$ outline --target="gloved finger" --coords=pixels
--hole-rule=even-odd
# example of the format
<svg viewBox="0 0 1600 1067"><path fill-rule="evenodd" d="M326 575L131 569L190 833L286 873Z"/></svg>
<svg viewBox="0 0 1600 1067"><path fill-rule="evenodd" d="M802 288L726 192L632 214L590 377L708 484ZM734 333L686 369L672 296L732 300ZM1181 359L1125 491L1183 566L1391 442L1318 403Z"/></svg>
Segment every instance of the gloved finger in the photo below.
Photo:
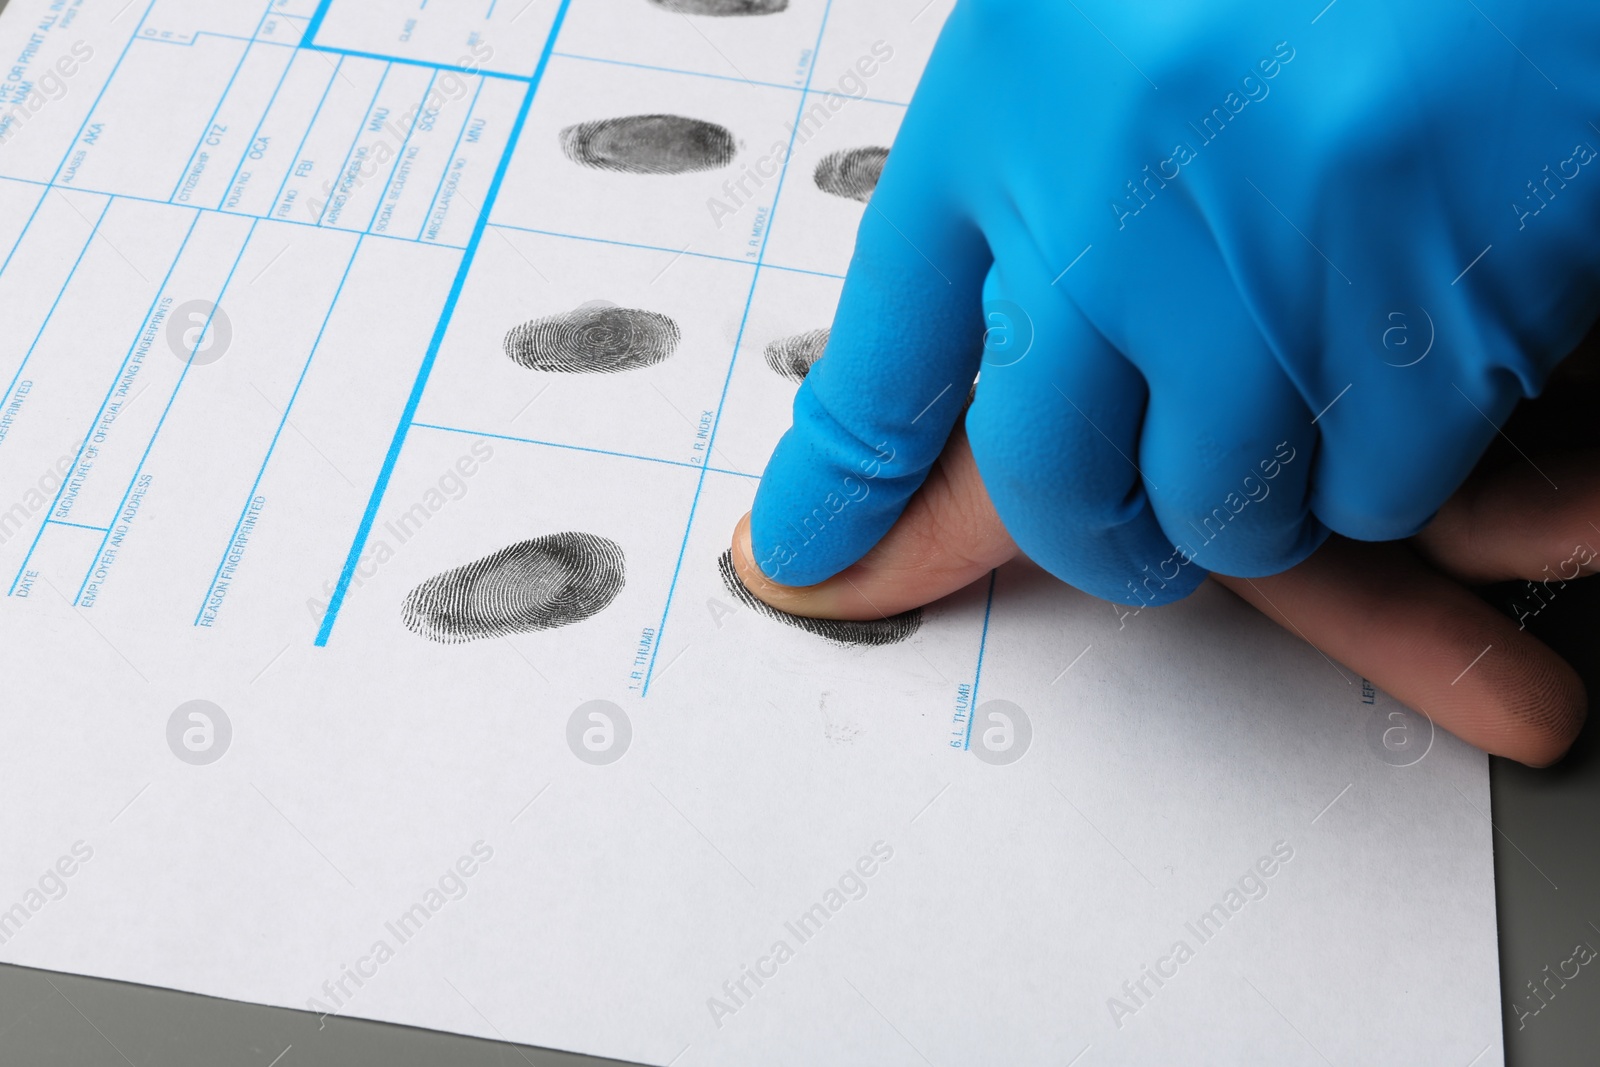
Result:
<svg viewBox="0 0 1600 1067"><path fill-rule="evenodd" d="M882 618L932 602L969 584L1015 556L1018 550L998 517L984 487L962 427L958 424L930 474L887 534L856 563L815 586L793 587L772 582L761 573L751 553L747 515L734 532L732 560L736 571L748 590L761 600L791 614L822 618L865 620Z"/></svg>
<svg viewBox="0 0 1600 1067"><path fill-rule="evenodd" d="M1007 305L1032 333L1031 348L985 359L975 399L965 421L973 453L995 508L1019 548L1048 572L1092 595L1126 604L1161 604L1184 597L1204 579L1204 572L1184 556L1163 532L1148 500L1138 464L1140 426L1147 390L1139 372L1102 338L1071 301L1049 285L1047 272L1001 264L991 282L992 308Z"/></svg>
<svg viewBox="0 0 1600 1067"><path fill-rule="evenodd" d="M1552 763L1567 751L1582 725L1588 708L1583 684L1567 662L1457 583L1427 568L1406 546L1363 544L1334 537L1302 565L1276 576L1251 579L1217 576L1216 580L1333 660L1338 660L1464 740L1491 753L1539 767Z"/></svg>
<svg viewBox="0 0 1600 1067"><path fill-rule="evenodd" d="M1447 503L1413 542L1422 554L1441 569L1465 582L1479 584L1518 578L1529 580L1528 596L1519 599L1520 609L1535 613L1569 581L1600 571L1600 451L1592 449L1559 456L1526 457L1472 477Z"/></svg>
<svg viewBox="0 0 1600 1067"><path fill-rule="evenodd" d="M1182 359L1163 358L1159 373L1147 373L1151 391L1140 440L1140 460L1154 510L1168 539L1190 549L1193 559L1208 570L1251 577L1281 572L1305 559L1326 539L1328 530L1310 514L1308 486L1316 441L1312 416L1231 291L1206 292L1211 286L1197 279L1193 290L1175 298L1191 304L1203 343Z"/></svg>
<svg viewBox="0 0 1600 1067"><path fill-rule="evenodd" d="M751 515L752 545L760 571L776 582L800 586L818 583L856 561L889 529L938 457L963 406L977 369L982 332L981 287L990 259L985 239L944 185L946 141L936 130L922 128L918 100L912 107L863 217L827 348L796 392L792 424L775 449L758 489Z"/></svg>

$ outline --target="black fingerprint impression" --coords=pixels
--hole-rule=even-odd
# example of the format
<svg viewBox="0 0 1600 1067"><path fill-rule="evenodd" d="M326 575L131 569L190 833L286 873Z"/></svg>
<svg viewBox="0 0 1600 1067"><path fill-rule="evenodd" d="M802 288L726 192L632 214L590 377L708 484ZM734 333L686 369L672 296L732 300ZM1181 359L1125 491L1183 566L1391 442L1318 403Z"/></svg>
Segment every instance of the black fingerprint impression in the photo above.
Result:
<svg viewBox="0 0 1600 1067"><path fill-rule="evenodd" d="M558 135L563 153L575 163L597 169L637 174L666 175L712 170L729 165L737 154L738 144L730 130L712 122L671 114L646 114L588 121L563 128Z"/></svg>
<svg viewBox="0 0 1600 1067"><path fill-rule="evenodd" d="M570 530L518 542L475 561L438 574L415 587L403 601L402 620L409 630L440 643L452 643L553 629L582 621L607 608L625 584L622 547L605 537Z"/></svg>
<svg viewBox="0 0 1600 1067"><path fill-rule="evenodd" d="M830 334L829 328L823 327L772 341L765 347L764 355L767 365L776 373L797 382L802 381L807 375L813 364L822 356Z"/></svg>
<svg viewBox="0 0 1600 1067"><path fill-rule="evenodd" d="M744 16L773 14L785 11L788 6L788 0L648 0L651 4L672 12L691 15L722 16Z"/></svg>
<svg viewBox="0 0 1600 1067"><path fill-rule="evenodd" d="M881 646L898 643L912 636L921 627L922 609L913 609L884 619L863 621L851 620L817 619L784 612L756 598L743 583L734 567L731 549L724 551L718 559L718 569L726 590L744 606L760 614L844 646Z"/></svg>
<svg viewBox="0 0 1600 1067"><path fill-rule="evenodd" d="M569 373L617 373L655 365L673 355L682 334L672 318L653 311L623 308L595 301L571 311L526 322L509 330L504 339L504 349L508 357L525 369Z"/></svg>
<svg viewBox="0 0 1600 1067"><path fill-rule="evenodd" d="M831 195L866 202L876 187L889 152L887 148L870 146L836 151L824 157L813 171L813 179L818 188Z"/></svg>

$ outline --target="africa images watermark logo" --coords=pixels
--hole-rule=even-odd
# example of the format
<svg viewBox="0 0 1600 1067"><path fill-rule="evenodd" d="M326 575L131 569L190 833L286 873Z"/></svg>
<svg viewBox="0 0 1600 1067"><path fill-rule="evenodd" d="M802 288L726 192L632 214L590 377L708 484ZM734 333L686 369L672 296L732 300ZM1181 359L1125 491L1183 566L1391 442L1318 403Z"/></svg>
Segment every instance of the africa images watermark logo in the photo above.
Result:
<svg viewBox="0 0 1600 1067"><path fill-rule="evenodd" d="M724 1021L748 1005L759 990L778 976L780 967L795 958L797 949L813 939L829 921L849 904L863 899L869 892L869 881L895 856L893 846L879 839L807 908L783 925L787 936L778 938L752 965L742 965L736 975L722 984L720 994L707 997L706 1006L717 1029L723 1028Z"/></svg>

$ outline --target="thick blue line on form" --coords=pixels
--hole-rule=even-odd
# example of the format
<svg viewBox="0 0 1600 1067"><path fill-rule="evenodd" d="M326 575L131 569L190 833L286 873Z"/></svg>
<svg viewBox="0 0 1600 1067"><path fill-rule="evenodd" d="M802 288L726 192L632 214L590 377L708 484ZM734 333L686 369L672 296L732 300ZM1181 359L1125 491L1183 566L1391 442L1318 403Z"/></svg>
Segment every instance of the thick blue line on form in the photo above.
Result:
<svg viewBox="0 0 1600 1067"><path fill-rule="evenodd" d="M562 0L558 10L487 192L428 348L357 531L315 641L317 647L325 647L346 595L413 419L484 233L534 98L537 93L572 0Z"/></svg>
<svg viewBox="0 0 1600 1067"><path fill-rule="evenodd" d="M320 0L320 1L305 29L302 39L302 47L309 47L313 45L315 39L332 4L333 0Z"/></svg>
<svg viewBox="0 0 1600 1067"><path fill-rule="evenodd" d="M827 0L821 18L804 89L800 97L786 155L773 193L773 204L758 252L743 312L707 441L707 455L712 451L728 389L743 339L778 204L780 200L800 123L816 67L816 61L831 10L832 0ZM705 480L705 473L703 469L698 479L660 622L657 629L640 695L642 699L648 695L655 660L662 645L662 640Z"/></svg>

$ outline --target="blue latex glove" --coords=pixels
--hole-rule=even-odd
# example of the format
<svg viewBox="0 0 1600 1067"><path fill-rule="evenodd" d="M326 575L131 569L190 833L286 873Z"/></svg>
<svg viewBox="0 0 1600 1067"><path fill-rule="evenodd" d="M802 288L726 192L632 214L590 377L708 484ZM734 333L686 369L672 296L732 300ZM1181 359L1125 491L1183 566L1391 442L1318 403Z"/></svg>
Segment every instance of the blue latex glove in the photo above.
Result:
<svg viewBox="0 0 1600 1067"><path fill-rule="evenodd" d="M1253 578L1300 562L1333 531L1376 541L1414 534L1462 481L1519 398L1533 394L1600 311L1600 128L1600 5L1593 0L1346 0L1318 12L1323 0L961 0L946 24L863 220L829 344L796 395L794 419L765 472L752 512L752 548L764 574L788 585L814 584L856 561L890 528L940 452L982 367L966 426L981 475L1000 517L1023 552L1061 579L1100 597L1131 604L1163 603L1188 594L1210 570Z"/></svg>

